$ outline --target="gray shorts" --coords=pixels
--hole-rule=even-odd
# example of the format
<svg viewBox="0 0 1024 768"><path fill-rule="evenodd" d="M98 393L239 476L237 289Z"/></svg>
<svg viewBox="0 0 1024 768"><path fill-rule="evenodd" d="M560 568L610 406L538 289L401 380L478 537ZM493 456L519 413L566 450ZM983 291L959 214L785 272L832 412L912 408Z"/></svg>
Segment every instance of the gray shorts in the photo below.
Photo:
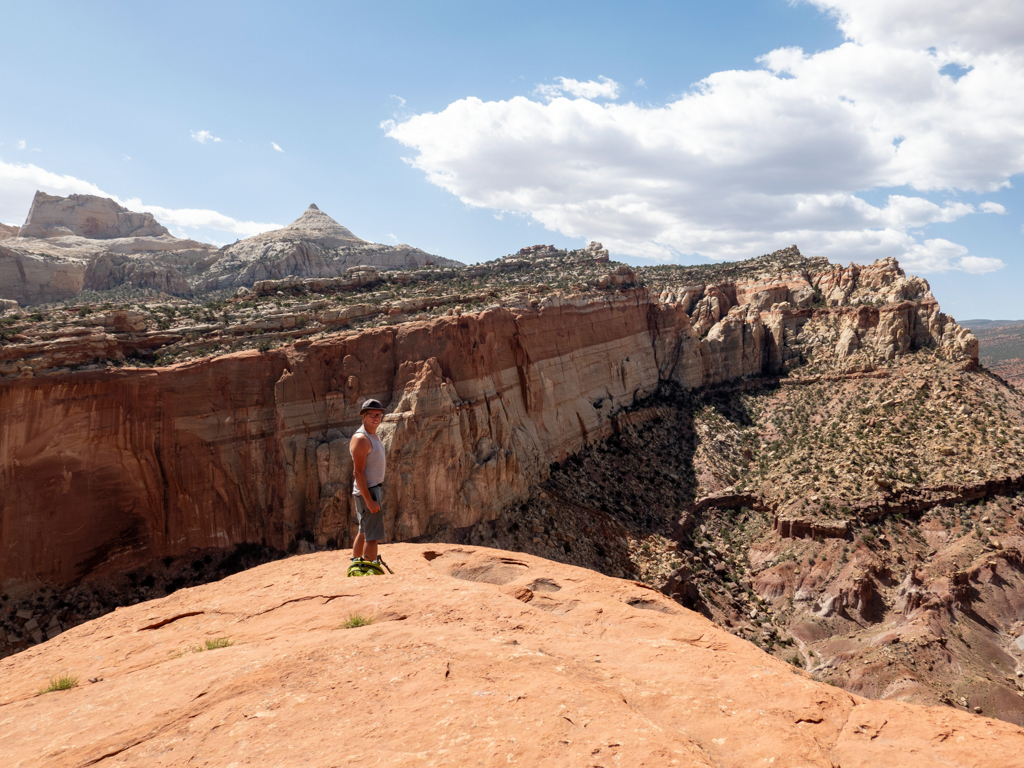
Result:
<svg viewBox="0 0 1024 768"><path fill-rule="evenodd" d="M370 513L361 495L354 495L359 530L363 535L365 541L383 541L385 538L383 505L378 513ZM381 504L383 497L383 487L378 485L368 489L374 500Z"/></svg>

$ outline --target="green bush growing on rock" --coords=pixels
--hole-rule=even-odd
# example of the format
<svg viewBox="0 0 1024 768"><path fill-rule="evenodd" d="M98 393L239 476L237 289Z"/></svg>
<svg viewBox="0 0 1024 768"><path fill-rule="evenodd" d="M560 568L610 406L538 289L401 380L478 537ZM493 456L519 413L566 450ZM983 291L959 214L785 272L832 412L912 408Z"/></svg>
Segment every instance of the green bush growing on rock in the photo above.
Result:
<svg viewBox="0 0 1024 768"><path fill-rule="evenodd" d="M79 683L79 676L70 674L61 674L61 675L51 678L48 685L38 691L38 695L62 690L66 690L77 687Z"/></svg>

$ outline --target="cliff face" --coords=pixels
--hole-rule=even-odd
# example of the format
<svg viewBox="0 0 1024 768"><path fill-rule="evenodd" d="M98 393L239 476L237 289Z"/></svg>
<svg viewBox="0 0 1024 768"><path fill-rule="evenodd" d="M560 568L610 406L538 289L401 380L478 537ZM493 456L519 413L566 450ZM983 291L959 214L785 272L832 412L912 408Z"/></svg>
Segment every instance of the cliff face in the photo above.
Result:
<svg viewBox="0 0 1024 768"><path fill-rule="evenodd" d="M388 449L387 526L392 541L418 536L442 524L460 527L493 518L548 474L548 467L591 441L611 434L627 408L668 380L690 388L746 376L774 373L811 358L840 369L868 367L921 345L946 357L976 364L976 343L942 314L924 285L911 286L895 264L880 263L871 274L882 274L888 289L907 292L907 299L881 306L848 306L864 297L860 269L830 270L764 281L682 287L654 293L638 287L590 297L559 295L471 314L342 334L263 353L252 351L166 368L75 373L5 380L0 386L0 580L39 580L62 585L103 569L123 569L153 557L251 540L284 547L304 532L345 544L351 531L347 437L358 424L358 403L368 395L384 401L388 411L382 431ZM834 283L847 292L842 299L828 294L829 306L807 306Z"/></svg>

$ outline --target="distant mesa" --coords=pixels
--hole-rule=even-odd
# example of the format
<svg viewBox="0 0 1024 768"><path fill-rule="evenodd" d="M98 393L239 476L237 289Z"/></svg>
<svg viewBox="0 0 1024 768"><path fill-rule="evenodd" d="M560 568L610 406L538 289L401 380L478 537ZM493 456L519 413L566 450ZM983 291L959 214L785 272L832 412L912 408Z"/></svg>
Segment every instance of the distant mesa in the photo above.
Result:
<svg viewBox="0 0 1024 768"><path fill-rule="evenodd" d="M152 237L169 236L170 232L156 221L152 214L132 212L108 198L89 195L71 195L65 198L37 191L24 225L20 229L19 236L25 238L47 238L67 236L76 236L91 239L108 239L132 237Z"/></svg>
<svg viewBox="0 0 1024 768"><path fill-rule="evenodd" d="M1010 325L1024 324L1024 319L1012 320L971 319L960 322L961 326L973 331Z"/></svg>
<svg viewBox="0 0 1024 768"><path fill-rule="evenodd" d="M353 266L369 266L384 270L412 270L428 267L459 267L462 263L433 255L408 245L385 245L364 241L314 205L286 227L257 235L222 248L211 244L175 237L149 213L133 212L110 199L91 195L54 196L37 190L23 227L0 225L0 299L9 299L27 305L70 299L82 291L108 291L126 287L187 297L197 292L252 286L257 281L287 278L331 278L343 275Z"/></svg>

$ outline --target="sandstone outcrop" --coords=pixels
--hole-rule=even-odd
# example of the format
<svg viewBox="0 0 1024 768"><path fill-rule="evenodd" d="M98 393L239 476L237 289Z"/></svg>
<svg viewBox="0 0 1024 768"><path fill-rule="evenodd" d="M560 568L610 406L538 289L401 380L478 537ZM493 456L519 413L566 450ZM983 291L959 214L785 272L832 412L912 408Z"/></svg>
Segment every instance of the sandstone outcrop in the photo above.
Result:
<svg viewBox="0 0 1024 768"><path fill-rule="evenodd" d="M75 194L65 197L56 196L37 191L25 222L18 233L21 238L41 238L75 236L91 239L104 239L169 236L169 231L157 222L152 214L132 212L109 199L96 196Z"/></svg>
<svg viewBox="0 0 1024 768"><path fill-rule="evenodd" d="M7 225L0 223L0 240L2 240L17 236L20 228L12 225Z"/></svg>
<svg viewBox="0 0 1024 768"><path fill-rule="evenodd" d="M307 278L291 277L279 280L264 280L255 282L252 287L252 293L266 295L272 294L281 291L296 291L315 293L350 291L376 284L382 279L380 273L375 267L364 265L349 267L342 277Z"/></svg>
<svg viewBox="0 0 1024 768"><path fill-rule="evenodd" d="M21 239L6 239L0 247L0 298L10 299L26 305L62 300L73 296L80 292L83 286L87 261L79 258L65 258L53 259L44 253L21 252L17 247Z"/></svg>
<svg viewBox="0 0 1024 768"><path fill-rule="evenodd" d="M125 286L186 296L193 292L188 277L208 265L216 253L216 248L208 244L163 235L158 237L135 237L101 240L70 236L58 236L47 238L13 238L2 241L0 248L0 296L17 300L24 305L54 302L71 299L83 290L103 291Z"/></svg>
<svg viewBox="0 0 1024 768"><path fill-rule="evenodd" d="M23 306L71 299L83 290L104 291L126 286L178 295L189 295L192 289L187 277L209 265L216 248L209 244L175 238L148 213L131 212L109 199L85 195L74 195L64 198L37 192L26 221L15 236L3 239L0 248L0 297L18 300Z"/></svg>
<svg viewBox="0 0 1024 768"><path fill-rule="evenodd" d="M459 262L435 256L407 245L390 246L370 243L359 238L322 211L314 203L299 218L287 227L251 237L226 247L218 260L197 284L197 289L206 290L251 286L255 282L288 278L329 278L344 275L349 268L365 265L381 269L415 269L429 265L446 266L462 266Z"/></svg>
<svg viewBox="0 0 1024 768"><path fill-rule="evenodd" d="M752 766L959 766L1013 768L1024 764L1016 747L1024 735L1019 727L960 711L868 700L813 680L644 586L522 554L467 547L396 545L385 549L396 576L345 580L343 554L323 553L266 565L218 582L118 611L68 631L32 651L0 661L0 704L7 716L3 752L17 766L80 766L116 759L129 764L309 763L331 765L370 760L381 765L615 765L745 768ZM38 695L58 673L75 677L77 688ZM343 624L356 615L373 618L371 625L345 629Z"/></svg>

